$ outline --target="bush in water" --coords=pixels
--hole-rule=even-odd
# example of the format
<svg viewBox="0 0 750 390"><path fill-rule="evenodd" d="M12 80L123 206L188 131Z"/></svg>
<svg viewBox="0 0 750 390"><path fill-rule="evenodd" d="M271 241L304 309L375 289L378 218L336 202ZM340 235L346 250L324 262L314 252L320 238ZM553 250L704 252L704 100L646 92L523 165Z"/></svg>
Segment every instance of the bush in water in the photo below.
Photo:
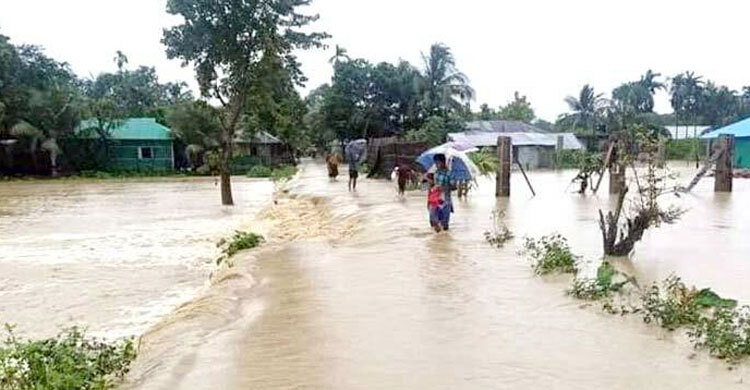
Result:
<svg viewBox="0 0 750 390"><path fill-rule="evenodd" d="M745 306L739 309L731 309L724 307L717 308L710 317L702 317L688 333L696 348L708 350L711 355L734 362L743 357L750 355L750 307Z"/></svg>
<svg viewBox="0 0 750 390"><path fill-rule="evenodd" d="M7 337L0 347L0 388L11 390L52 389L112 389L117 381L125 375L136 355L133 341L129 339L114 343L108 343L94 339L88 339L82 330L75 328L67 329L55 338L35 341L22 341L16 338L10 325L6 325Z"/></svg>
<svg viewBox="0 0 750 390"><path fill-rule="evenodd" d="M247 173L247 177L254 178L267 178L271 177L272 173L272 169L266 166L260 165L256 165L249 169Z"/></svg>
<svg viewBox="0 0 750 390"><path fill-rule="evenodd" d="M544 236L536 240L529 238L525 238L524 248L522 252L528 256L531 260L535 273L539 275L545 275L551 273L577 273L576 262L579 258L572 253L566 238L558 234Z"/></svg>
<svg viewBox="0 0 750 390"><path fill-rule="evenodd" d="M283 165L279 167L274 169L271 174L272 181L282 181L287 180L291 178L296 174L298 170L296 166L290 165Z"/></svg>
<svg viewBox="0 0 750 390"><path fill-rule="evenodd" d="M589 300L597 300L611 297L613 293L621 291L624 286L633 280L620 273L608 262L604 262L597 270L597 277L594 279L574 279L572 287L566 292L570 295L578 299ZM619 276L620 281L615 280Z"/></svg>
<svg viewBox="0 0 750 390"><path fill-rule="evenodd" d="M709 289L698 290L694 287L689 288L677 276L672 276L663 281L661 289L657 283L653 285L642 295L643 317L645 323L655 322L665 328L672 330L685 325L695 325L702 319L703 309L718 307L719 308L732 308L736 306L736 301L721 298Z"/></svg>
<svg viewBox="0 0 750 390"><path fill-rule="evenodd" d="M230 240L222 239L217 245L217 247L222 248L222 255L216 260L219 265L240 251L255 248L264 242L264 238L256 233L236 231Z"/></svg>

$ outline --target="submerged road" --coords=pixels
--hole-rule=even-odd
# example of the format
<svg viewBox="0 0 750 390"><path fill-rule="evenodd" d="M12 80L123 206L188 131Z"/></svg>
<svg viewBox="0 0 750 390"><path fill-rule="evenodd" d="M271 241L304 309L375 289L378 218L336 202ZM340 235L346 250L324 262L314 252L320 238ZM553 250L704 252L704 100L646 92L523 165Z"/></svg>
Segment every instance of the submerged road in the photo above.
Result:
<svg viewBox="0 0 750 390"><path fill-rule="evenodd" d="M565 296L569 277L537 278L517 252L523 237L559 232L568 237L575 252L592 259L600 256L600 238L596 222L596 209L608 205L607 195L583 198L570 192L571 172L532 173L531 179L539 196L531 198L520 178L514 177L512 198L496 203L489 180L465 202L458 202L450 234L431 234L426 219L425 200L420 192L399 201L391 182L363 180L358 193L347 193L345 178L335 183L328 182L322 165L308 163L280 202L264 216L271 242L263 249L238 256L235 267L217 276L209 294L183 307L143 337L141 354L127 386L140 389L567 389L705 389L746 388L747 367L729 371L725 363L694 351L682 335L643 324L640 318L610 316ZM741 181L732 197L713 195L709 182L702 182L692 195L680 201L691 210L679 224L646 234L633 259L633 270L642 281L657 280L675 272L691 283L713 286L719 293L750 301L743 283L750 275L743 253L748 253L747 211L740 211L739 200L750 188ZM482 234L491 227L491 212L496 207L504 208L508 224L517 238L500 251L487 245Z"/></svg>

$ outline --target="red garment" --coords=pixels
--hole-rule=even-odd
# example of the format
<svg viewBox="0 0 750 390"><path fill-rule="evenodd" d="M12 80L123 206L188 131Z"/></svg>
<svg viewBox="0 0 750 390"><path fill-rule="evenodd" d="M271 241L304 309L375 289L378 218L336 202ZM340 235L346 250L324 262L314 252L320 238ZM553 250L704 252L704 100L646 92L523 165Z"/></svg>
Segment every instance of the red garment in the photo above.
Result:
<svg viewBox="0 0 750 390"><path fill-rule="evenodd" d="M443 197L443 192L441 186L432 186L428 192L428 208L437 208L442 206L444 202Z"/></svg>

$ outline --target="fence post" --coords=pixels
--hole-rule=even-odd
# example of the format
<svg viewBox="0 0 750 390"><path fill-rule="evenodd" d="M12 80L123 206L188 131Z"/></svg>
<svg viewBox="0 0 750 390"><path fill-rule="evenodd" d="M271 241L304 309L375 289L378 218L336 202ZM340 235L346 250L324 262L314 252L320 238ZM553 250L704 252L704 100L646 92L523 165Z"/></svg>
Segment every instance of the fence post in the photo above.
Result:
<svg viewBox="0 0 750 390"><path fill-rule="evenodd" d="M735 142L734 135L721 134L718 139L719 147L724 151L720 155L716 163L715 182L715 192L732 192L733 182L733 166L734 144Z"/></svg>
<svg viewBox="0 0 750 390"><path fill-rule="evenodd" d="M556 152L556 167L557 169L561 169L562 165L562 160L563 156L562 156L564 148L564 138L562 135L558 135L557 137Z"/></svg>
<svg viewBox="0 0 750 390"><path fill-rule="evenodd" d="M511 165L512 139L507 136L499 136L497 141L498 157L498 167L496 181L496 197L510 197L510 177Z"/></svg>

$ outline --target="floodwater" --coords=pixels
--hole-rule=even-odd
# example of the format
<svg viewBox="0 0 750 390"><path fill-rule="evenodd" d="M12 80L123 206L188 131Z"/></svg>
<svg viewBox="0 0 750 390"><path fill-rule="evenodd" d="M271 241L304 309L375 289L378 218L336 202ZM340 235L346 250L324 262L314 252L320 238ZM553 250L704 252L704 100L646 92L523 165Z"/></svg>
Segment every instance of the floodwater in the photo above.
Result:
<svg viewBox="0 0 750 390"><path fill-rule="evenodd" d="M196 178L110 181L71 180L12 182L0 184L0 323L16 324L21 335L35 337L54 335L62 328L75 325L87 327L92 334L110 337L139 335L181 304L202 294L218 253L216 242L241 227L270 202L273 186L270 182L237 178L234 183L236 208L220 207L219 192L213 180Z"/></svg>
<svg viewBox="0 0 750 390"><path fill-rule="evenodd" d="M399 201L392 183L365 180L356 194L346 192L346 182L328 183L322 165L308 164L272 209L259 216L257 226L272 241L262 249L238 255L235 266L216 275L206 295L182 307L141 337L141 352L126 386L135 389L690 389L747 388L748 369L744 366L728 371L726 363L695 352L683 335L643 324L639 318L610 316L564 295L569 277L537 278L516 252L524 237L558 232L568 237L574 250L592 260L601 256L596 210L609 206L606 179L598 196L580 197L569 184L574 172L535 172L529 176L539 196L531 197L521 176L513 174L511 199L496 202L492 184L486 180L468 201L457 203L450 234L433 235L427 226L424 195L415 192ZM750 191L749 181L737 180L733 195L712 193L712 179L706 179L691 193L673 201L690 210L678 224L648 232L627 264L644 283L677 273L690 283L714 288L718 292L750 304L750 290L743 286L750 275L749 208L742 206ZM483 233L491 227L491 212L496 206L505 210L507 224L518 238L499 251L485 243ZM692 170L680 168L682 182L690 181Z"/></svg>

